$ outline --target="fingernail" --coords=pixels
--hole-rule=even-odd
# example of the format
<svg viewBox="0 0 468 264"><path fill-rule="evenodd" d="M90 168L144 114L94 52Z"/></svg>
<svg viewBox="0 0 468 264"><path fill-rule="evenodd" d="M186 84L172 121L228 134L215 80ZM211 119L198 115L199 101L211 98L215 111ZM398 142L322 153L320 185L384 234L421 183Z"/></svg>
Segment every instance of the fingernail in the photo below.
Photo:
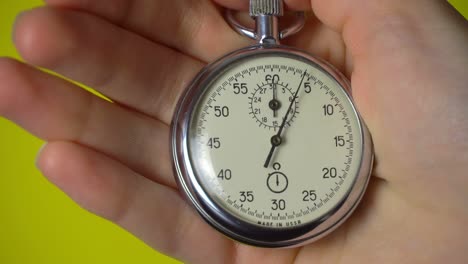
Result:
<svg viewBox="0 0 468 264"><path fill-rule="evenodd" d="M16 15L13 25L13 30L11 32L11 38L16 45L17 43L17 32L16 30L20 21L21 21L21 18L25 15L27 11L24 11Z"/></svg>
<svg viewBox="0 0 468 264"><path fill-rule="evenodd" d="M18 23L22 18L23 17L30 11L28 9L27 11L23 11L17 14L15 18L13 28L16 28L16 26Z"/></svg>
<svg viewBox="0 0 468 264"><path fill-rule="evenodd" d="M42 152L45 147L46 147L47 143L44 143L39 149L37 153L35 162L35 166L40 170L40 168L38 162L40 158Z"/></svg>

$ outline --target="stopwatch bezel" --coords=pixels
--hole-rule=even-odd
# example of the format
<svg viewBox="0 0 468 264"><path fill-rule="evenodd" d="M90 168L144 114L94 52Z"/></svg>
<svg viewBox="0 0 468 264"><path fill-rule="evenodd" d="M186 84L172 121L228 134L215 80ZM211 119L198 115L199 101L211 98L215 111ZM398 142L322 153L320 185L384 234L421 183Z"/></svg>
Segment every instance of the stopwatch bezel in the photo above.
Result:
<svg viewBox="0 0 468 264"><path fill-rule="evenodd" d="M300 246L317 240L331 232L349 217L361 200L369 181L373 163L373 143L368 130L357 110L352 99L350 83L341 73L328 63L297 49L280 45L273 45L257 44L233 52L208 65L198 74L179 99L171 126L171 145L175 175L180 191L207 223L230 238L249 245L264 247L291 247ZM201 97L213 79L235 62L253 56L264 55L267 54L281 54L301 60L315 66L335 80L344 90L357 118L362 142L362 154L357 176L352 186L341 202L320 219L295 227L287 229L275 229L257 226L242 220L234 216L215 203L209 196L200 183L192 165L188 143L189 130L194 111Z"/></svg>

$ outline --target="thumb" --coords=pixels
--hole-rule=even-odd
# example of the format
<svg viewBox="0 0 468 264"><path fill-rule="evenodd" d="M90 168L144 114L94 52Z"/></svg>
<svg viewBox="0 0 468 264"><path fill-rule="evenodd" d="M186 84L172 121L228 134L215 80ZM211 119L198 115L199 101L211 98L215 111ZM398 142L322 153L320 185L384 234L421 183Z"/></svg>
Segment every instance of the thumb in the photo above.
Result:
<svg viewBox="0 0 468 264"><path fill-rule="evenodd" d="M406 17L413 27L427 27L433 25L443 26L451 23L454 29L466 27L466 20L453 9L448 2L444 1L430 0L414 0L410 1L402 0L383 0L379 1L367 0L284 0L286 7L292 10L302 10L307 11L312 10L322 23L338 32L342 32L346 37L345 41L352 54L364 51L369 47L361 44L368 43L368 39L371 35L375 34L378 29L385 30L381 27L383 23L387 27L396 26L389 19L397 17ZM215 0L213 1L224 7L237 10L247 10L249 5L249 0Z"/></svg>

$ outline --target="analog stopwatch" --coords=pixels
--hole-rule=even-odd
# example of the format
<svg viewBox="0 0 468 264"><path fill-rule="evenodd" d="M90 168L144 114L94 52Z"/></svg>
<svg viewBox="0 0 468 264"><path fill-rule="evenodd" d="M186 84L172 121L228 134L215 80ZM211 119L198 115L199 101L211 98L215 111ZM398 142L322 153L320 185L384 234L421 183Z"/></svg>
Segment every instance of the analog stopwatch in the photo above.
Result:
<svg viewBox="0 0 468 264"><path fill-rule="evenodd" d="M352 212L360 201L368 183L372 166L372 142L368 131L352 101L350 85L344 76L328 64L300 50L280 45L279 40L299 30L305 18L299 13L297 23L283 32L278 31L278 19L282 14L283 2L276 0L251 0L251 16L255 18L257 25L256 31L252 32L242 26L229 14L228 20L238 32L258 40L258 44L236 51L207 66L192 82L181 97L172 123L172 148L175 172L181 190L188 200L205 220L216 229L232 239L251 245L266 247L287 247L298 246L318 239L338 227Z"/></svg>

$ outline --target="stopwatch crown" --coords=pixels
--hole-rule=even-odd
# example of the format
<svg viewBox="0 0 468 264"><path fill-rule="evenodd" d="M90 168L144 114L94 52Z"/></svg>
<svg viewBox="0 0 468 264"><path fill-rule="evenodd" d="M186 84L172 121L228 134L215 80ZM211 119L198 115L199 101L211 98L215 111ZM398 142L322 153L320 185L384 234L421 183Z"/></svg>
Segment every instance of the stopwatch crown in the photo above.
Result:
<svg viewBox="0 0 468 264"><path fill-rule="evenodd" d="M283 0L250 0L250 16L255 17L263 15L279 16L283 16L284 12L284 7Z"/></svg>

